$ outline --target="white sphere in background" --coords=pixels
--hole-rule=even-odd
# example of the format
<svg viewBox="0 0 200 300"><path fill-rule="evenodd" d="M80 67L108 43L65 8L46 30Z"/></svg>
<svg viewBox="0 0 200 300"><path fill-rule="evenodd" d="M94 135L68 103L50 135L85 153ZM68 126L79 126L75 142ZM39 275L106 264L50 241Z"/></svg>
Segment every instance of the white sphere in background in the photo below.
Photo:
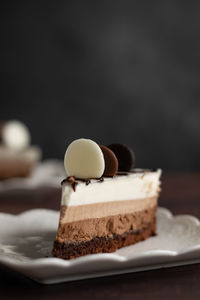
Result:
<svg viewBox="0 0 200 300"><path fill-rule="evenodd" d="M30 141L31 139L29 130L26 125L19 121L12 120L5 123L2 130L2 141L5 146L9 149L15 151L21 151L25 149L30 145Z"/></svg>

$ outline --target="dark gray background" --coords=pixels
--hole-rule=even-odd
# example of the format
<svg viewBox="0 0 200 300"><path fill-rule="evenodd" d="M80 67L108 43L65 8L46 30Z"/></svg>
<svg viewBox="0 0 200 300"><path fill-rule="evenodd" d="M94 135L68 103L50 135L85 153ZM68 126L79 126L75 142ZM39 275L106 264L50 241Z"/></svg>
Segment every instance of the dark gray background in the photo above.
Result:
<svg viewBox="0 0 200 300"><path fill-rule="evenodd" d="M200 6L199 1L135 1L110 1L6 1L1 8L1 112L1 119L19 119L25 122L31 130L33 143L41 145L45 158L54 157L62 158L68 143L78 137L89 137L100 143L124 142L132 146L136 154L137 167L160 167L166 170L200 170L200 16Z"/></svg>

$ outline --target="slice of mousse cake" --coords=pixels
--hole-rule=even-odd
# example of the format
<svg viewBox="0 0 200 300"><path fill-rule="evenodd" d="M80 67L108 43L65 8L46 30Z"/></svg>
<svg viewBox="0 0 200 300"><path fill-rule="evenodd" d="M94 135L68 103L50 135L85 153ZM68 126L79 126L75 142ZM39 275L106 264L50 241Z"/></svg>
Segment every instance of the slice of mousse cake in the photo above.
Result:
<svg viewBox="0 0 200 300"><path fill-rule="evenodd" d="M79 139L72 142L67 149L64 160L65 167L68 177L62 181L62 193L60 217L57 235L54 244L52 252L53 256L65 259L70 259L89 254L98 253L113 252L122 247L136 243L156 234L156 217L157 201L160 189L160 180L161 170L153 171L148 170L134 169L134 154L130 148L123 144L114 144L107 146L98 145L94 141L87 139Z"/></svg>
<svg viewBox="0 0 200 300"><path fill-rule="evenodd" d="M31 135L29 130L27 126L23 123L19 121L15 120L10 120L8 121L0 121L0 180L5 180L17 177L28 177L40 161L41 157L41 149L37 146L31 145Z"/></svg>

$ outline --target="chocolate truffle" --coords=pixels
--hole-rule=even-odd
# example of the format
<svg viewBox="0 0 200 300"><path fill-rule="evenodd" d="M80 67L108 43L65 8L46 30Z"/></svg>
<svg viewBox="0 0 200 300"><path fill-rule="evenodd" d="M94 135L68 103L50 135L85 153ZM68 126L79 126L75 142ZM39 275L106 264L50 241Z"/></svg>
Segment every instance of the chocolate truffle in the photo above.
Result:
<svg viewBox="0 0 200 300"><path fill-rule="evenodd" d="M111 150L107 147L103 145L100 145L100 147L103 153L105 162L105 167L104 171L103 176L111 177L115 175L117 173L118 169L118 161L116 156L112 150Z"/></svg>
<svg viewBox="0 0 200 300"><path fill-rule="evenodd" d="M123 172L129 172L133 167L134 169L135 161L135 156L133 151L125 144L120 144L116 143L108 146L107 147L113 151L116 156L118 160L118 171Z"/></svg>

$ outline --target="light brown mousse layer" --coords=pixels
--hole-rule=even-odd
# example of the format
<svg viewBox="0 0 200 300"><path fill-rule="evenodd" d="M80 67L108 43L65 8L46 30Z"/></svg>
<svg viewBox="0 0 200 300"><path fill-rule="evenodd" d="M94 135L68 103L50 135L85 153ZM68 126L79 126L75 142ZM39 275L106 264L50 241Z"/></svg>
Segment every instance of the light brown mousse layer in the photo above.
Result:
<svg viewBox="0 0 200 300"><path fill-rule="evenodd" d="M135 211L131 210L127 213L123 213L119 209L116 215L111 214L100 218L90 218L82 220L70 222L63 222L63 219L66 219L63 212L64 208L66 211L67 209L63 207L61 209L62 213L61 216L61 220L59 224L58 233L56 239L59 242L64 242L68 243L82 241L88 241L96 237L102 237L104 236L111 237L115 234L120 235L131 230L132 231L142 230L142 228L147 228L155 219L157 204L154 198L154 203L145 207L146 208Z"/></svg>
<svg viewBox="0 0 200 300"><path fill-rule="evenodd" d="M62 205L60 212L60 223L64 224L67 223L88 219L97 218L108 217L120 214L127 214L133 212L141 211L147 209L145 208L153 207L157 205L157 196L153 196L155 197L150 197L141 199L127 200L120 201L104 202L100 203L90 204L75 206L68 206Z"/></svg>

